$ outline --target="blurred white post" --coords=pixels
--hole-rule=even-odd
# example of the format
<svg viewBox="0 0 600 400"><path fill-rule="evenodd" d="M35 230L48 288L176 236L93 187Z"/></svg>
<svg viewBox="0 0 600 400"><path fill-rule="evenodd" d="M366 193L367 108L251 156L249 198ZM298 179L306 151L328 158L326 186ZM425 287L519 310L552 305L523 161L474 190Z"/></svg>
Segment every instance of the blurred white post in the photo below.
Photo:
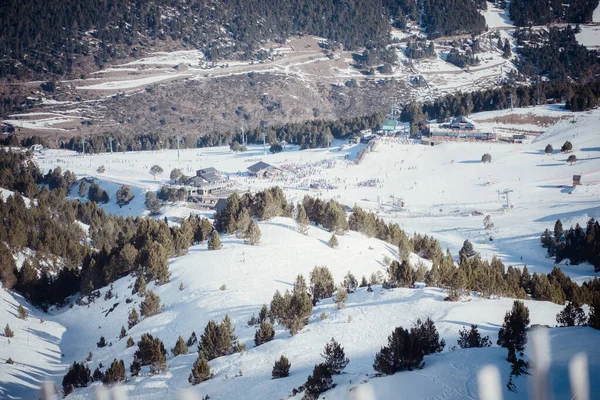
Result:
<svg viewBox="0 0 600 400"><path fill-rule="evenodd" d="M589 378L588 371L588 362L586 354L582 353L578 353L570 360L569 369L569 373L571 388L571 399L576 400L589 400L590 398Z"/></svg>
<svg viewBox="0 0 600 400"><path fill-rule="evenodd" d="M548 329L544 328L538 328L531 331L532 353L532 369L533 371L531 379L531 400L547 400L551 398L548 388L548 373L551 363L551 350Z"/></svg>
<svg viewBox="0 0 600 400"><path fill-rule="evenodd" d="M477 377L478 383L479 400L502 400L502 391L500 379L500 374L497 367L493 365L487 365L480 370Z"/></svg>

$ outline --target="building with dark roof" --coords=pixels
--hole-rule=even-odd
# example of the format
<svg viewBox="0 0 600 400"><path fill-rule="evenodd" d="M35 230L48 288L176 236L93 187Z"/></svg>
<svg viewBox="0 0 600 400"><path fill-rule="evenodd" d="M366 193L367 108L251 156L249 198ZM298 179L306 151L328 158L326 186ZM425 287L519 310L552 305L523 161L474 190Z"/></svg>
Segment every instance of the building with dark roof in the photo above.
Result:
<svg viewBox="0 0 600 400"><path fill-rule="evenodd" d="M260 161L248 167L247 169L250 176L263 177L270 177L281 174L283 172L281 169L264 162Z"/></svg>
<svg viewBox="0 0 600 400"><path fill-rule="evenodd" d="M458 116L454 118L453 118L451 122L450 123L450 127L451 129L472 130L476 129L474 122L463 116Z"/></svg>
<svg viewBox="0 0 600 400"><path fill-rule="evenodd" d="M188 195L206 195L224 189L227 185L227 180L219 171L212 167L201 169L196 171L196 176L187 179L184 183L188 188Z"/></svg>

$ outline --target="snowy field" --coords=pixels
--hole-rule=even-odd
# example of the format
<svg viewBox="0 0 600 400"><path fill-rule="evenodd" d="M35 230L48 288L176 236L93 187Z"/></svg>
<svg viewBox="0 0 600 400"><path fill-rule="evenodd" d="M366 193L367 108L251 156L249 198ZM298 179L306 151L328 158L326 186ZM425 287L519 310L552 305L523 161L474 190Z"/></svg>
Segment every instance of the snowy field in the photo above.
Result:
<svg viewBox="0 0 600 400"><path fill-rule="evenodd" d="M326 199L335 198L349 207L356 205L376 211L384 220L398 222L406 231L431 234L456 255L465 239L472 241L476 249L488 258L497 255L510 265L527 264L533 271L550 272L554 265L539 244L539 237L546 227L551 229L559 217L566 227L600 217L600 151L595 129L600 121L600 111L576 114L576 123L572 123L572 116L554 106L540 107L481 113L473 116L475 122L482 121L480 129L493 132L513 125L492 122L508 115L568 117L549 127L533 125L529 128L546 132L530 144L470 143L440 143L433 147L401 144L395 139L385 139L376 146L376 154L368 154L362 164L357 166L351 161L362 145L349 146L336 141L330 149L299 150L292 146L278 154L264 154L262 146L250 146L249 152L234 154L226 147L182 150L180 163L175 149L155 152L117 153L82 157L71 151L49 150L36 160L44 172L58 165L82 176L92 175L104 182L110 195L122 184L131 184L137 192L135 201L130 207L118 209L113 200L107 205L109 211L122 215L139 215L143 210L143 190L156 190L165 182L172 168L181 168L185 175L193 175L198 168L214 167L226 174L241 191L258 190L275 185L282 186L289 198L296 202L308 194ZM246 168L260 160L291 170L283 179L267 180L247 177ZM584 264L576 266L562 266L578 282L594 277L592 266ZM483 227L483 216L470 216L476 210L490 215L495 225L492 242L487 240ZM572 166L565 162L567 157L558 151L566 139L570 140L579 161ZM191 210L170 204L167 216L187 216ZM165 172L155 180L148 171L153 164L159 164ZM497 193L510 188L509 199L513 208L505 212L506 199ZM573 174L582 174L582 186L571 189ZM493 160L489 165L479 162L484 153L491 153ZM404 200L403 210L392 206L392 198ZM555 148L554 154L547 156L542 152L547 143ZM318 190L308 188L312 183L330 188ZM101 176L95 172L101 164L107 171Z"/></svg>
<svg viewBox="0 0 600 400"><path fill-rule="evenodd" d="M444 302L445 292L435 288L382 290L378 285L372 294L362 288L350 295L345 308L338 311L330 298L315 306L309 325L293 338L279 326L274 340L255 349L253 342L254 328L245 324L276 291L290 288L297 274L308 276L314 265L327 265L338 283L349 270L359 278L384 269L383 256L396 257L395 247L352 231L339 238L340 247L334 250L326 244L331 234L312 226L307 237L298 233L291 219L277 218L259 223L263 238L260 246L249 246L233 236L222 236L224 250L208 252L205 244L193 246L186 256L170 260L171 282L161 287L148 286L160 296L166 310L141 322L127 333L137 341L145 331L159 337L170 350L179 335L187 339L193 330L199 335L209 319L221 320L228 313L247 351L210 361L215 377L193 388L194 392L215 399L249 398L282 399L306 381L326 342L333 336L343 345L350 360L346 373L333 379L339 385L326 395L328 399L344 399L352 388L364 385L379 398L477 399L476 373L485 364L496 364L500 370L505 399L525 399L528 395L527 377L516 379L517 394L504 389L510 372L505 349L494 348L451 351L463 326L475 323L494 343L505 312L511 307L512 299L482 299L473 295L460 302ZM506 264L520 266L526 263L530 271L548 272L555 266L540 247L539 236L560 217L565 227L600 217L600 149L597 134L600 111L593 111L558 120L531 144L464 143L439 143L432 147L384 138L359 166L352 162L363 145L348 145L337 140L330 149L299 150L289 146L281 154L264 154L262 146L250 146L248 153L233 154L228 147L182 150L179 163L175 151L102 154L82 157L71 151L49 150L35 158L44 172L59 165L82 176L94 175L111 197L106 211L123 215L142 216L145 190L157 190L175 166L192 176L197 169L213 166L227 175L240 190L257 190L275 185L282 186L289 200L300 201L305 194L370 209L386 220L398 222L406 231L431 234L455 255L465 239L470 239L485 259L497 254ZM8 338L0 337L0 398L33 398L40 382L48 377L59 387L68 366L94 352L90 370L122 358L129 367L136 347L128 349L118 335L132 305L139 306L141 298L131 295L132 276L114 282L115 298L104 300L105 287L99 299L91 305L51 310L48 315L31 309L28 321L17 319L15 309L25 301L0 289L0 324L9 323L16 335L8 346ZM409 327L417 318L431 317L448 345L443 353L426 357L424 370L399 373L391 377L374 378L373 357L396 326ZM557 398L568 397L567 369L569 357L580 351L588 352L593 395L600 393L600 350L594 344L600 340L600 332L587 328L554 328L549 331L553 347L551 381ZM151 377L146 369L122 387L132 399L171 399L178 390L190 388L187 378L197 356L195 345L188 355L167 358L168 372ZM475 114L471 117L484 129L493 129L509 113L527 116L566 116L554 106ZM527 301L532 323L553 326L561 306L546 302ZM259 159L287 170L284 178L276 180L249 178L244 171ZM270 380L271 365L283 353L293 363L289 378ZM560 267L578 282L596 277L590 264ZM113 196L121 184L131 184L135 198L129 206L118 208ZM197 211L184 203L168 204L160 217L183 217ZM578 163L567 165L565 156L557 151L566 139L572 142ZM69 399L89 399L96 390L94 386L75 391ZM509 189L512 208L506 212L497 190ZM483 231L483 217L489 213L495 226L490 234ZM148 171L153 164L158 164L166 171L155 180ZM582 186L571 189L572 174L583 174ZM112 346L96 349L99 337L103 335ZM492 164L481 164L482 153L492 154ZM548 142L556 149L549 157L542 151ZM406 204L403 209L393 206L391 197ZM100 176L95 169L104 164L106 172ZM323 189L307 189L310 184L323 185ZM328 313L328 319L320 320L321 312ZM9 356L16 364L3 364ZM476 209L484 215L471 216Z"/></svg>

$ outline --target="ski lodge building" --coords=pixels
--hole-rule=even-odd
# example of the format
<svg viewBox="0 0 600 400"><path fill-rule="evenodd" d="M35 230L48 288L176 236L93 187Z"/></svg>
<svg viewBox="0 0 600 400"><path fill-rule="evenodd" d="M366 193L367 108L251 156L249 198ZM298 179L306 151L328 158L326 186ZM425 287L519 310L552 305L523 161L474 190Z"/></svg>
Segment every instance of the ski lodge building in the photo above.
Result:
<svg viewBox="0 0 600 400"><path fill-rule="evenodd" d="M282 175L283 174L283 170L262 161L261 161L252 165L247 168L249 176L252 176L262 178L269 178Z"/></svg>

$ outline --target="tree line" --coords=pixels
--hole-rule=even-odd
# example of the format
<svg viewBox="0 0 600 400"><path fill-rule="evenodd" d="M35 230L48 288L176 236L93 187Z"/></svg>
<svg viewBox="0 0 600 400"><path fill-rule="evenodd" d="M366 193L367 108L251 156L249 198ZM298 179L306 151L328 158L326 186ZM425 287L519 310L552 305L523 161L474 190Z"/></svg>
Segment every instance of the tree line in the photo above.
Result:
<svg viewBox="0 0 600 400"><path fill-rule="evenodd" d="M584 23L592 21L593 12L598 5L599 0L571 0L567 2L560 0L511 0L508 7L510 17L516 26L545 25L549 23L556 22Z"/></svg>
<svg viewBox="0 0 600 400"><path fill-rule="evenodd" d="M570 264L577 265L583 262L588 262L594 266L595 273L600 271L600 225L593 217L587 222L585 231L578 223L573 229L572 225L568 230L564 230L562 223L559 218L555 224L552 232L547 228L541 236L542 247L547 249L548 256L555 258L555 262L558 263L568 259Z"/></svg>

